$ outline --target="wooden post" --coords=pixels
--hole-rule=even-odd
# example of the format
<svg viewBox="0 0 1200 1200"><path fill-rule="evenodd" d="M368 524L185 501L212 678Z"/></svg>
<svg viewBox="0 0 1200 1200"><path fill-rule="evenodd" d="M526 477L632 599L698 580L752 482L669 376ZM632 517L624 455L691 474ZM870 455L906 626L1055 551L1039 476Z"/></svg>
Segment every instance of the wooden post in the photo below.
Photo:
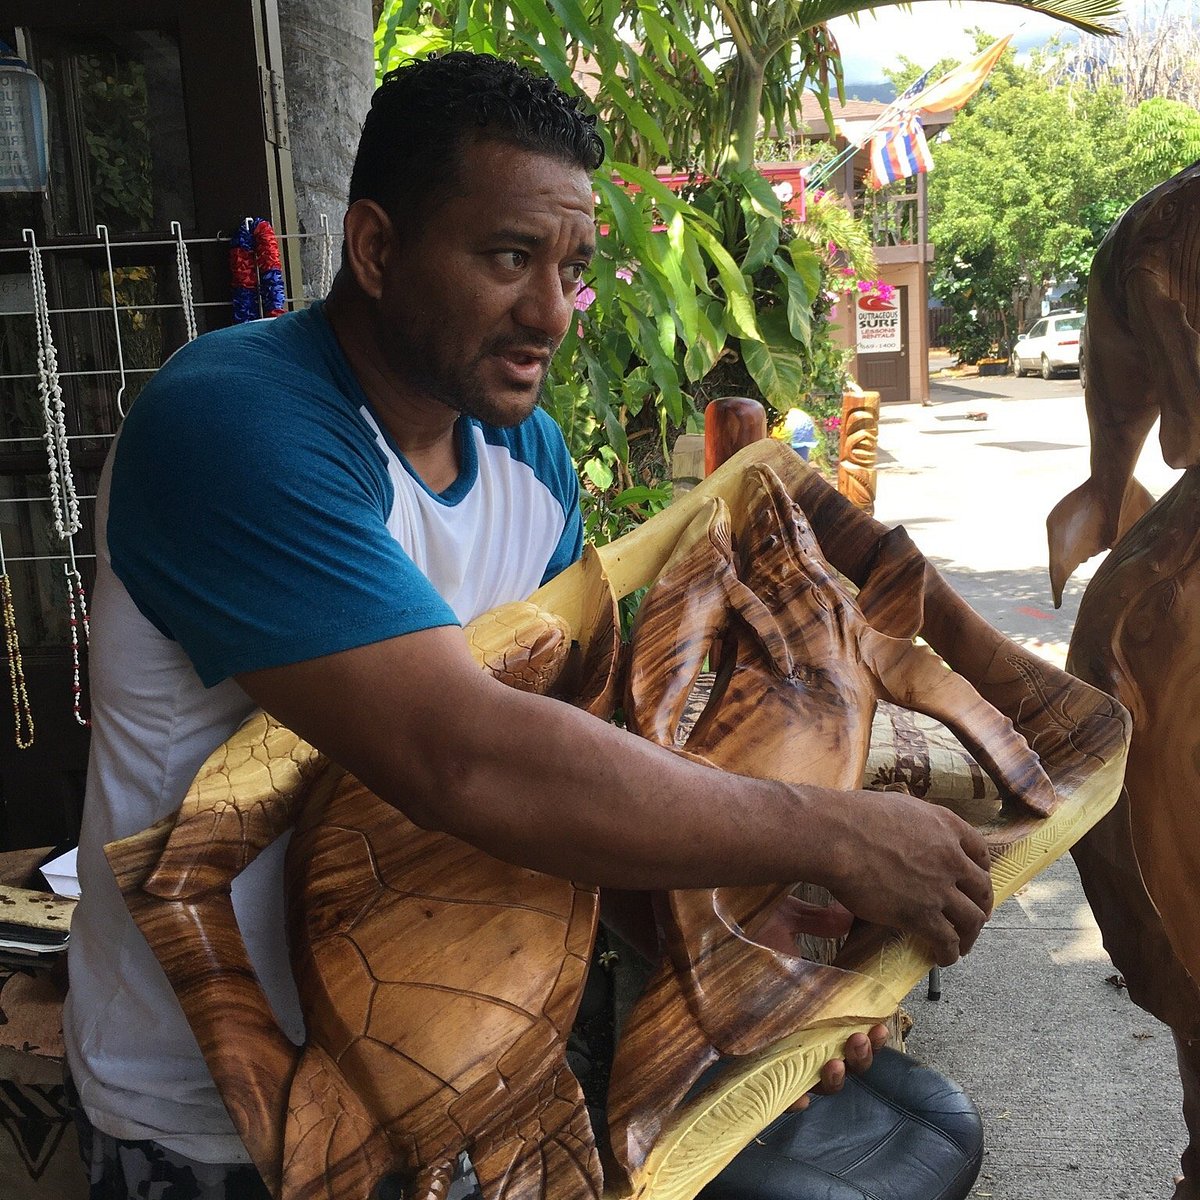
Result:
<svg viewBox="0 0 1200 1200"><path fill-rule="evenodd" d="M846 392L843 397L837 486L840 493L868 515L873 515L876 492L876 468L880 402L879 392L868 391L860 394Z"/></svg>
<svg viewBox="0 0 1200 1200"><path fill-rule="evenodd" d="M737 451L767 436L767 422L765 408L759 401L744 397L726 397L710 402L704 411L705 425L705 475L710 475Z"/></svg>

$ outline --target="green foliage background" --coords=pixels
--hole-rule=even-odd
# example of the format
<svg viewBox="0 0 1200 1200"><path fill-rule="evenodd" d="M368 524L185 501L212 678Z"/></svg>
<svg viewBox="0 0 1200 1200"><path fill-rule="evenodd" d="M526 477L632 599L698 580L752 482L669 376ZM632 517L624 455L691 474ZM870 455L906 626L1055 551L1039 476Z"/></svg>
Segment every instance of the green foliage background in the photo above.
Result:
<svg viewBox="0 0 1200 1200"><path fill-rule="evenodd" d="M1200 157L1200 113L1168 98L1151 98L1131 108L1115 85L1090 86L1085 79L1065 83L1057 60L1063 49L1053 44L1023 64L1008 50L985 87L952 122L947 141L934 146L935 169L929 178L930 236L937 248L933 292L956 311L948 344L967 362L993 352L1006 357L1017 332L1018 301L1029 296L1034 315L1044 290L1053 283L1077 279L1076 289L1065 297L1067 303L1083 304L1092 255L1112 223L1137 197ZM976 33L981 48L990 36ZM903 71L893 82L905 83Z"/></svg>

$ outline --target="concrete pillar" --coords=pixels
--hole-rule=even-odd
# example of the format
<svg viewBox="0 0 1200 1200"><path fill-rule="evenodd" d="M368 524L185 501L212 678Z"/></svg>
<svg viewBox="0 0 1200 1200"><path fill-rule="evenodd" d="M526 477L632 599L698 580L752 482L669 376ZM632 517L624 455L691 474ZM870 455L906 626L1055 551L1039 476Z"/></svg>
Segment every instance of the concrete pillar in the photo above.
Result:
<svg viewBox="0 0 1200 1200"><path fill-rule="evenodd" d="M320 234L320 214L327 214L334 237L334 272L339 261L341 226L355 149L374 86L374 26L371 0L277 0L284 65L284 76L297 208L301 231L310 235ZM315 299L321 275L323 250L319 236L310 236L301 245L305 296Z"/></svg>

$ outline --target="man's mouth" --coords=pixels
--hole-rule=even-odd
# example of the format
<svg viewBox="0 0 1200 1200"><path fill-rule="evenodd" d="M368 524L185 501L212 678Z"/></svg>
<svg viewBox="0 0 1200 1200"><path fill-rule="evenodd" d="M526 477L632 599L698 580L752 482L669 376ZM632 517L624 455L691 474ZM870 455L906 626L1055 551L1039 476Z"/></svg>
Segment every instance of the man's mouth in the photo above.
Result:
<svg viewBox="0 0 1200 1200"><path fill-rule="evenodd" d="M525 383L538 383L546 369L550 356L548 351L538 349L510 347L497 352L496 356L503 365L506 374L516 382Z"/></svg>

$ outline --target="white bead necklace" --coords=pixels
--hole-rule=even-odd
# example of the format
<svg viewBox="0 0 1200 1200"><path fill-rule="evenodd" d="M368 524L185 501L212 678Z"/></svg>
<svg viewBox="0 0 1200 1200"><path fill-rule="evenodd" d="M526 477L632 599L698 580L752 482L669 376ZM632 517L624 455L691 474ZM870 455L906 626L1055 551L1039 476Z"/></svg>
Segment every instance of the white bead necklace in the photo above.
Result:
<svg viewBox="0 0 1200 1200"><path fill-rule="evenodd" d="M22 750L29 749L34 743L34 724L27 692L13 600L12 586L4 555L2 540L0 540L0 611L2 615L5 645L14 713L14 729L16 746Z"/></svg>
<svg viewBox="0 0 1200 1200"><path fill-rule="evenodd" d="M179 222L173 221L170 228L176 237L176 267L188 342L195 340L198 335L189 255Z"/></svg>
<svg viewBox="0 0 1200 1200"><path fill-rule="evenodd" d="M91 728L91 719L83 715L82 708L81 659L79 630L82 625L84 647L90 649L90 629L86 597L82 577L75 563L72 546L72 560L63 566L67 580L70 633L72 652L73 684L73 712L76 722L84 728Z"/></svg>
<svg viewBox="0 0 1200 1200"><path fill-rule="evenodd" d="M49 316L49 307L41 254L31 230L26 230L34 295L34 310L38 344L37 357L39 388L45 426L44 438L46 446L49 469L50 500L55 530L60 539L67 540L81 529L78 501L71 467L63 398Z"/></svg>

